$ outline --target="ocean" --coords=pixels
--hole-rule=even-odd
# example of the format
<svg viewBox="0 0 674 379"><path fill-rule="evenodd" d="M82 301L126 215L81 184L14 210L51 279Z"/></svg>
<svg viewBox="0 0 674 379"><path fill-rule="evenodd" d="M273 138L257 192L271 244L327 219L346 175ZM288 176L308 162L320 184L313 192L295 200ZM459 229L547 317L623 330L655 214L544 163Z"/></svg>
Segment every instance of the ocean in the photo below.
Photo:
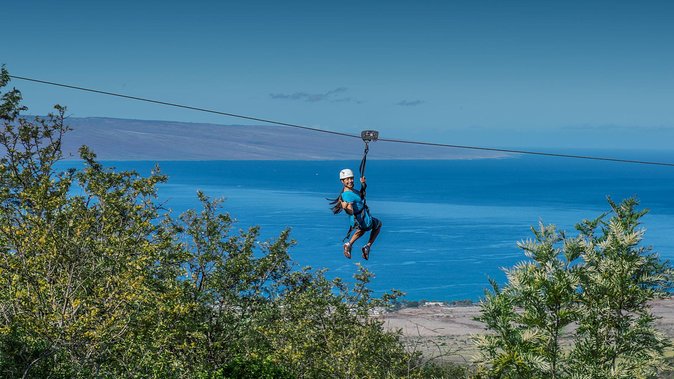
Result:
<svg viewBox="0 0 674 379"><path fill-rule="evenodd" d="M160 201L176 215L189 208L198 207L197 189L214 198L224 198L223 210L236 219L235 228L244 229L254 225L260 225L263 240L274 238L287 227L296 243L289 253L297 267L310 266L315 269L327 269L327 276L350 280L360 263L375 275L370 287L377 296L393 289L404 291L406 300L452 301L467 300L477 301L489 286L489 277L503 284L505 278L502 269L525 259L524 255L517 247L517 242L533 237L530 228L540 222L557 225L558 229L574 235L574 225L582 220L595 218L609 209L606 195L617 201L635 195L650 212L642 219L646 231L644 245L650 245L665 259L674 259L674 167L530 156L517 156L503 159L385 161L369 159L366 173L368 186L367 201L373 215L383 221L382 232L373 246L369 262L360 258L360 249L366 237L355 244L353 259L349 260L342 255L342 240L348 228L348 220L344 214L332 215L327 198L335 198L342 188L337 176L340 169L350 167L357 172L359 161L159 161L162 172L170 177L168 183L160 186ZM156 162L140 161L108 162L104 165L133 170L147 176ZM624 152L613 152L611 156L674 162L674 154L630 155Z"/></svg>

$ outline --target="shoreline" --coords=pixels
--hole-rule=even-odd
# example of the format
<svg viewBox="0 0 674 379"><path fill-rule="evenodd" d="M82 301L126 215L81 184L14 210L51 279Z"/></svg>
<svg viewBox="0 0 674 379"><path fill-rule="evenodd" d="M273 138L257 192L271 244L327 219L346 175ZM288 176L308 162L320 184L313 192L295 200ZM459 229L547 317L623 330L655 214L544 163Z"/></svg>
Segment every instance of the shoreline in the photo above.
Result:
<svg viewBox="0 0 674 379"><path fill-rule="evenodd" d="M425 358L464 364L472 362L472 357L478 352L472 341L472 336L486 333L486 329L482 323L473 319L481 313L479 303L468 305L446 305L436 302L429 302L418 307L409 307L381 314L376 317L384 323L384 328L392 332L401 331L403 339L410 350L423 352ZM667 299L652 301L651 306L652 313L658 318L655 323L658 330L674 341L674 296Z"/></svg>

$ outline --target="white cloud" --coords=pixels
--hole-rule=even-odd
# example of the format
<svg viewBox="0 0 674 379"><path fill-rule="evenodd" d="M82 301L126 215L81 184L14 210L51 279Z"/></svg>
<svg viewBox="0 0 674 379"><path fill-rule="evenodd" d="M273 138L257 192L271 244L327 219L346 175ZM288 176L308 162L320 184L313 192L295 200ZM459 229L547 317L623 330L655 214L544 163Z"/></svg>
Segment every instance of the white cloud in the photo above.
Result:
<svg viewBox="0 0 674 379"><path fill-rule="evenodd" d="M270 94L271 99L291 100L295 100L309 102L321 102L325 101L330 102L351 102L360 104L362 102L351 97L337 97L347 91L347 87L339 87L332 90L322 93L299 92L289 93L274 93Z"/></svg>

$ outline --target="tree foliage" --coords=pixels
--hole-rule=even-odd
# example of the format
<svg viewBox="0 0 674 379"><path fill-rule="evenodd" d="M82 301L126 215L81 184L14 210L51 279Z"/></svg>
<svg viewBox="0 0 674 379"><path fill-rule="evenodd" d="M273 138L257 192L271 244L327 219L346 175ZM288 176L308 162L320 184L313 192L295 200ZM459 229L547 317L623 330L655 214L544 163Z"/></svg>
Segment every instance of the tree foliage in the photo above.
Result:
<svg viewBox="0 0 674 379"><path fill-rule="evenodd" d="M608 199L611 211L593 220L585 220L576 226L578 236L570 237L556 231L554 226L541 225L534 231L534 239L522 242L518 245L529 259L506 271L508 283L502 290L495 284L482 303L481 319L492 333L476 338L481 354L482 375L497 378L651 378L665 368L663 353L669 342L655 327L655 319L649 307L651 301L668 296L673 272L667 262L662 262L649 246L642 246L644 231L640 226L640 219L647 211L637 211L637 200L630 198L618 204Z"/></svg>
<svg viewBox="0 0 674 379"><path fill-rule="evenodd" d="M22 117L21 93L14 89L2 93L0 108L3 129L0 135L0 145L4 154L0 162L0 376L32 378L124 377L149 378L295 378L419 377L422 371L418 355L406 353L399 334L387 332L371 315L375 308L389 304L398 294L374 298L367 286L372 274L361 268L352 287L339 280L328 280L322 271L294 267L287 253L293 244L288 229L271 241L260 241L258 227L237 231L230 216L222 212L220 202L198 192L201 210L190 210L175 218L157 200L157 185L166 181L158 167L146 178L133 171L117 171L98 162L94 153L85 147L80 148L81 168L63 169L61 142L68 130L63 106L55 106L55 113L45 117ZM10 81L4 66L0 78L0 89Z"/></svg>

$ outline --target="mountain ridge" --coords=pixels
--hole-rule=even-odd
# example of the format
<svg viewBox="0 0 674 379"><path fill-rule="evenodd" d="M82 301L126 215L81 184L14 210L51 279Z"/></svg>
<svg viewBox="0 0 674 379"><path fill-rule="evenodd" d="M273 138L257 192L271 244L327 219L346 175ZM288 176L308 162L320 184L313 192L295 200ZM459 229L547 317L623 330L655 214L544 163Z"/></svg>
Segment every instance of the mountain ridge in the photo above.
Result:
<svg viewBox="0 0 674 379"><path fill-rule="evenodd" d="M88 145L101 160L348 160L362 157L364 145L359 140L349 137L295 128L269 125L230 125L168 121L124 119L104 117L93 117L79 118L71 117L66 119L66 123L72 130L63 137L63 151L69 159L78 159L77 149L82 145ZM369 159L474 159L507 157L507 154L437 147L380 142L370 143Z"/></svg>

